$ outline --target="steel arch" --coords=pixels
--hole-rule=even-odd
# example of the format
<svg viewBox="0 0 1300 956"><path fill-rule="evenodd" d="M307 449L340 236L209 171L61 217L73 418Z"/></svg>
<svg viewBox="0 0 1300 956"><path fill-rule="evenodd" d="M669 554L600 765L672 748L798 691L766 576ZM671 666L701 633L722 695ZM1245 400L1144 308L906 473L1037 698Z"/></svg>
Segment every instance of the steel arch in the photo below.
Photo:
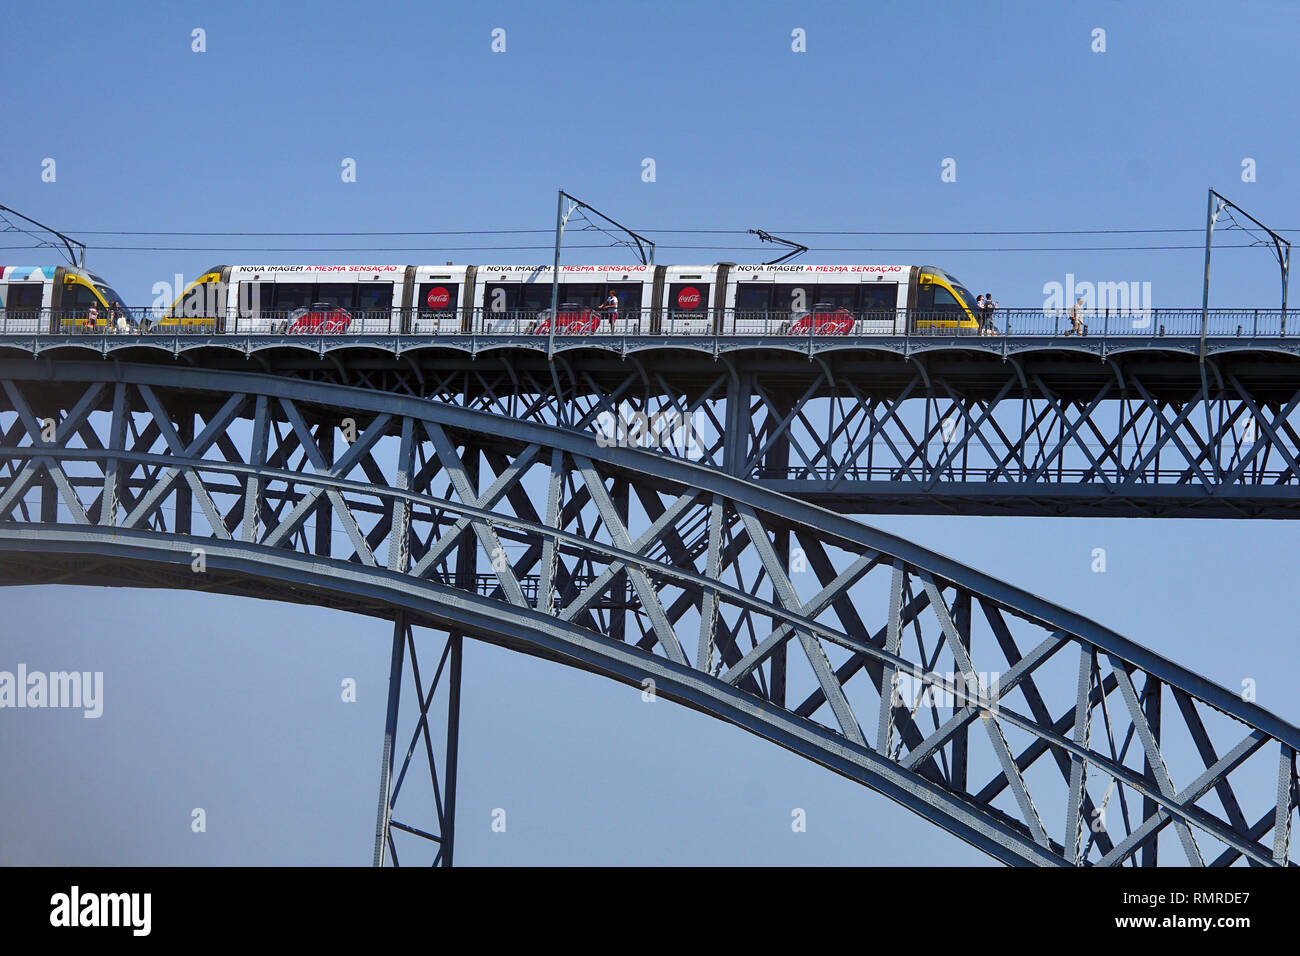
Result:
<svg viewBox="0 0 1300 956"><path fill-rule="evenodd" d="M1005 863L1069 864L1169 861L1165 843L1179 848L1178 862L1289 864L1300 729L1085 618L898 538L728 474L666 455L602 445L593 435L397 395L260 375L183 368L52 361L0 363L6 411L0 412L0 581L19 584L56 580L208 589L321 604L436 626L634 683L654 680L657 693L738 725L879 791Z"/></svg>

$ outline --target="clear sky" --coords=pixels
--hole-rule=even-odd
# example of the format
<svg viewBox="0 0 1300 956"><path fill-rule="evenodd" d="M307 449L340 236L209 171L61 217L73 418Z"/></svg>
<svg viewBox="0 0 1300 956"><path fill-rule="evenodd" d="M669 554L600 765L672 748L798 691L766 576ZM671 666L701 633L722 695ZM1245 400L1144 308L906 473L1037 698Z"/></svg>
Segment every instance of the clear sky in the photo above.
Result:
<svg viewBox="0 0 1300 956"><path fill-rule="evenodd" d="M1211 185L1275 228L1300 231L1294 54L1300 7L1290 2L970 2L752 3L551 4L284 3L48 4L31 17L8 16L0 36L0 85L8 119L0 154L0 201L88 242L90 263L132 304L149 305L156 285L221 262L546 262L549 235L342 239L198 236L202 232L334 232L551 229L561 186L636 229L765 229L771 232L1190 229L1118 236L813 236L804 262L934 262L1008 306L1040 306L1048 281L1150 281L1154 306L1200 305L1206 189ZM105 716L0 711L0 863L368 863L370 856L390 630L382 623L316 610L211 596L58 587L0 592L0 668L104 670ZM983 863L982 856L882 798L729 726L577 672L471 643L466 651L458 863ZM883 526L1088 615L1230 687L1255 678L1262 705L1296 723L1295 525L1281 522L872 518ZM1271 256L1228 235L1214 262L1213 304L1274 307L1280 283ZM660 234L659 263L753 261L767 252L742 238ZM1108 245L1194 247L1120 251L941 251ZM571 250L564 261L628 261L626 250ZM0 248L4 264L38 264L54 253ZM339 681L358 679L358 703L340 702ZM1108 573L1090 572L1092 548L1108 549ZM190 832L191 808L206 808L208 833ZM791 833L791 808L807 809L808 832ZM495 807L509 812L507 833L489 832ZM794 29L805 31L807 52L792 51ZM505 52L492 52L495 28L505 30ZM469 248L537 244L537 251Z"/></svg>

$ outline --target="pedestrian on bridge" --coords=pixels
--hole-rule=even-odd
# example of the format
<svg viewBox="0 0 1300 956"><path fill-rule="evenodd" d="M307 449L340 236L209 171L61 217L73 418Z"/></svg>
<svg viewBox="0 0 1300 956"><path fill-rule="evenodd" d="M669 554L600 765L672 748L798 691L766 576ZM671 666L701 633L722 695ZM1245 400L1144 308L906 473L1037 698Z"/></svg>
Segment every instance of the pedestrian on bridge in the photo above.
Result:
<svg viewBox="0 0 1300 956"><path fill-rule="evenodd" d="M602 307L607 312L607 316L611 326L611 331L613 330L619 307L619 301L614 291L611 290Z"/></svg>
<svg viewBox="0 0 1300 956"><path fill-rule="evenodd" d="M990 293L986 293L983 297L983 302L982 313L980 319L980 334L989 335L996 335L997 333L993 325L993 316L998 304L993 299Z"/></svg>
<svg viewBox="0 0 1300 956"><path fill-rule="evenodd" d="M1071 324L1071 329L1065 332L1066 337L1073 334L1082 336L1087 334L1087 326L1083 324L1082 319L1085 313L1084 304L1084 298L1080 295L1069 311L1069 317Z"/></svg>

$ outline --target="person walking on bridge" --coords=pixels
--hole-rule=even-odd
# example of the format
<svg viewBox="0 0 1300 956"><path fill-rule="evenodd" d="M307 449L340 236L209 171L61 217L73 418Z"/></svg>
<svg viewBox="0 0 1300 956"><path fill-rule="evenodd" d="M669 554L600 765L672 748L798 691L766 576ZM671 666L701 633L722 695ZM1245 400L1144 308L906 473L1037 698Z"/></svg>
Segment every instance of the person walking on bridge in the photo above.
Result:
<svg viewBox="0 0 1300 956"><path fill-rule="evenodd" d="M1068 315L1072 328L1065 332L1065 336L1076 334L1082 337L1087 331L1087 327L1083 324L1082 319L1085 313L1083 296L1079 296L1076 300L1076 302L1070 309Z"/></svg>

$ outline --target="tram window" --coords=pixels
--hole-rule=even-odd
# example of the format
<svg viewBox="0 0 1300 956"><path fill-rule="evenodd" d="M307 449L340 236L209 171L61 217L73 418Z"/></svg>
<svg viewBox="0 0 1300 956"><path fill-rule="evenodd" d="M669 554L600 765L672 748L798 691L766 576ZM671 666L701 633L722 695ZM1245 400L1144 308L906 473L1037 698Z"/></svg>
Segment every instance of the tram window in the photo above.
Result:
<svg viewBox="0 0 1300 956"><path fill-rule="evenodd" d="M550 308L552 299L552 288L550 283L524 285L518 299L518 308L526 313L536 313ZM558 300L561 304L567 301L567 284L560 283Z"/></svg>
<svg viewBox="0 0 1300 956"><path fill-rule="evenodd" d="M934 293L933 307L935 311L947 312L948 311L961 311L961 305L953 295L947 289L935 286Z"/></svg>
<svg viewBox="0 0 1300 956"><path fill-rule="evenodd" d="M10 312L36 310L41 307L43 287L38 283L10 283L8 289L7 300L4 307Z"/></svg>
<svg viewBox="0 0 1300 956"><path fill-rule="evenodd" d="M780 312L802 313L811 311L817 301L817 286L812 284L801 284L788 286L778 286L774 297L776 310Z"/></svg>
<svg viewBox="0 0 1300 956"><path fill-rule="evenodd" d="M742 312L759 312L771 310L772 288L771 284L749 283L737 283L736 310Z"/></svg>
<svg viewBox="0 0 1300 956"><path fill-rule="evenodd" d="M606 284L598 295L598 301L592 303L597 306L603 305L610 293L614 293L617 297L619 305L619 312L624 315L640 311L642 303L641 299L642 287L639 283L612 283Z"/></svg>
<svg viewBox="0 0 1300 956"><path fill-rule="evenodd" d="M334 283L321 283L315 286L315 291L309 304L321 303L345 309L353 309L358 286L354 284Z"/></svg>
<svg viewBox="0 0 1300 956"><path fill-rule="evenodd" d="M897 303L897 285L893 283L874 283L861 285L861 293L860 310L864 313L891 312L895 310Z"/></svg>
<svg viewBox="0 0 1300 956"><path fill-rule="evenodd" d="M285 312L309 306L314 302L317 288L315 284L307 283L274 283L275 292L274 307L276 311Z"/></svg>
<svg viewBox="0 0 1300 956"><path fill-rule="evenodd" d="M219 287L205 283L195 283L185 290L175 307L174 311L176 315L191 316L198 316L207 314L211 311L220 308L220 304L217 300L219 296Z"/></svg>
<svg viewBox="0 0 1300 956"><path fill-rule="evenodd" d="M819 284L812 295L812 307L828 306L832 309L846 309L851 311L857 308L858 302L858 284Z"/></svg>
<svg viewBox="0 0 1300 956"><path fill-rule="evenodd" d="M602 285L591 283L560 283L560 303L573 303L585 308L591 308L599 305L603 301L602 294Z"/></svg>
<svg viewBox="0 0 1300 956"><path fill-rule="evenodd" d="M238 305L240 315L246 317L258 316L264 311L271 311L274 306L274 283L262 282L240 282Z"/></svg>
<svg viewBox="0 0 1300 956"><path fill-rule="evenodd" d="M82 311L89 308L92 304L99 306L100 302L95 294L89 287L79 284L65 285L63 299L63 308L67 310Z"/></svg>
<svg viewBox="0 0 1300 956"><path fill-rule="evenodd" d="M954 290L959 298L967 308L973 308L977 298L964 287L958 284L954 283Z"/></svg>
<svg viewBox="0 0 1300 956"><path fill-rule="evenodd" d="M552 301L552 287L549 282L523 284L487 284L484 288L484 307L487 312L494 313L520 312L535 313L550 309ZM595 308L603 304L611 290L618 296L620 312L636 311L641 308L642 289L639 283L559 283L558 300L560 304L569 303L585 308ZM450 289L454 298L456 287L443 285ZM427 292L427 287L421 285L422 295Z"/></svg>
<svg viewBox="0 0 1300 956"><path fill-rule="evenodd" d="M508 313L519 309L520 287L518 283L512 284L486 284L484 295L484 307L487 312L496 313Z"/></svg>
<svg viewBox="0 0 1300 956"><path fill-rule="evenodd" d="M393 283L374 283L356 285L356 309L361 312L382 312L391 310L393 295Z"/></svg>

